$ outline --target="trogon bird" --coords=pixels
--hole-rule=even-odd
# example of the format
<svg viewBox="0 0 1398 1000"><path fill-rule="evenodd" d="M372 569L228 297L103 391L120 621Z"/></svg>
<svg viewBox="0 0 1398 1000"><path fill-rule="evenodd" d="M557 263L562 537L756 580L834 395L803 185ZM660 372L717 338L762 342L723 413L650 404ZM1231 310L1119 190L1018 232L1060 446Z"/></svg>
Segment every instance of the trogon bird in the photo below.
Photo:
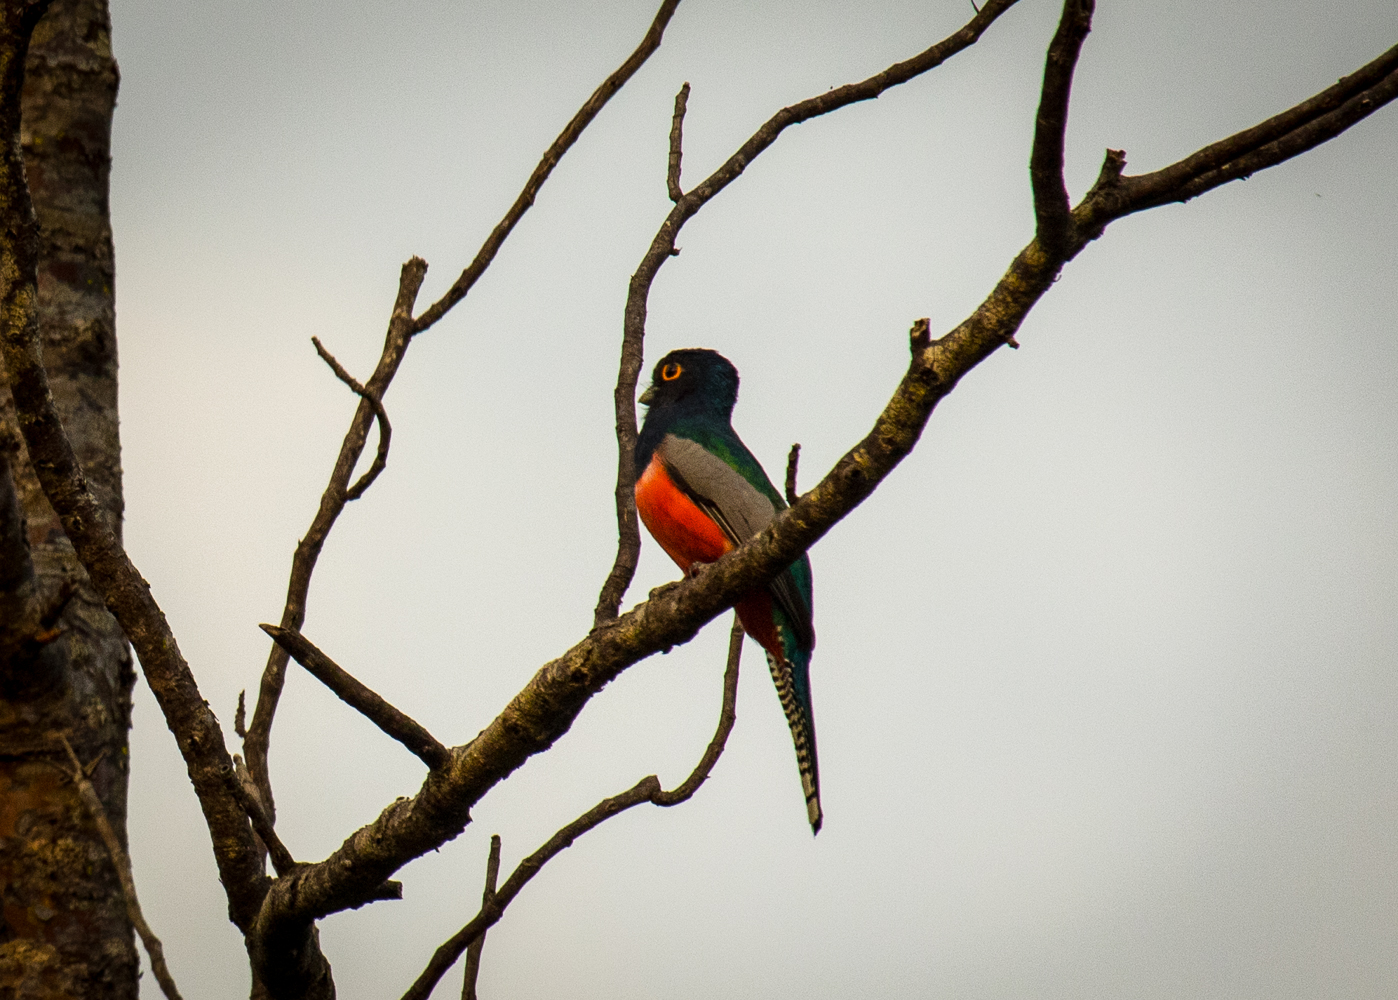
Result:
<svg viewBox="0 0 1398 1000"><path fill-rule="evenodd" d="M739 387L738 371L726 358L708 348L670 351L654 368L652 383L639 398L648 407L635 452L637 511L652 536L688 576L695 563L710 563L762 531L787 504L730 425ZM818 834L822 821L809 667L814 644L811 567L805 554L766 586L744 597L734 606L745 632L765 647L768 663L792 735L811 829Z"/></svg>

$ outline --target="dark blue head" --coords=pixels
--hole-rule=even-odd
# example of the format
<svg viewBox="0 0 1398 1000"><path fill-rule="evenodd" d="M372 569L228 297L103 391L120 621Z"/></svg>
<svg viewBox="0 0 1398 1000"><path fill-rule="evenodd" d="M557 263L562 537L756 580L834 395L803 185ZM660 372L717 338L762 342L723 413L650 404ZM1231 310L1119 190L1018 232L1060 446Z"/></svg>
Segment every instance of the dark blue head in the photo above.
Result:
<svg viewBox="0 0 1398 1000"><path fill-rule="evenodd" d="M726 358L712 350L694 348L671 351L655 365L651 384L640 397L640 402L650 407L647 417L659 411L677 410L692 413L711 413L728 420L736 403L739 384L738 371Z"/></svg>
<svg viewBox="0 0 1398 1000"><path fill-rule="evenodd" d="M736 368L717 352L706 349L682 349L668 353L655 366L651 384L639 398L648 408L634 454L638 473L648 464L655 449L666 434L684 425L693 431L701 428L710 433L732 435L730 418L737 399L739 380Z"/></svg>

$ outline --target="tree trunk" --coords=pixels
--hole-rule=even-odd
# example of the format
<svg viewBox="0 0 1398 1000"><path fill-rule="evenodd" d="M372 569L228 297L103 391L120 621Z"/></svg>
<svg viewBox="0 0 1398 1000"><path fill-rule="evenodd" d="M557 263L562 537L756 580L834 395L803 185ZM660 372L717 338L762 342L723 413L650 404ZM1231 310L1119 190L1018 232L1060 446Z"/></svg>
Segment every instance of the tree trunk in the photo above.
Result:
<svg viewBox="0 0 1398 1000"><path fill-rule="evenodd" d="M24 519L38 593L53 594L67 577L81 582L59 619L49 675L4 669L11 680L0 701L0 996L31 998L108 998L132 1000L137 996L138 960L115 867L67 772L66 756L56 734L64 734L84 763L94 764L90 777L118 834L124 841L133 667L125 638L90 586L19 445L9 455L14 487ZM27 175L39 222L38 306L46 366L67 430L93 488L119 531L122 506L117 400L113 254L108 205L111 123L117 87L106 0L57 0L36 29L30 46L23 97L22 143ZM15 416L7 385L0 386L0 435L16 445Z"/></svg>

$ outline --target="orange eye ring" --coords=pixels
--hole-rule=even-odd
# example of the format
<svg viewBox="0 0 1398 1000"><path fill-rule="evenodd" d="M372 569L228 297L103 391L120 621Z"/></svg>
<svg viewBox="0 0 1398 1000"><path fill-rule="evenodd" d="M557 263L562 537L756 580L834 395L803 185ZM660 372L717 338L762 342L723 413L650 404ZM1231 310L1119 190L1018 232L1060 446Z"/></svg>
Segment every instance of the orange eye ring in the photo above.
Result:
<svg viewBox="0 0 1398 1000"><path fill-rule="evenodd" d="M661 378L665 381L673 381L681 375L682 371L682 366L676 363L671 363L664 366L661 372Z"/></svg>

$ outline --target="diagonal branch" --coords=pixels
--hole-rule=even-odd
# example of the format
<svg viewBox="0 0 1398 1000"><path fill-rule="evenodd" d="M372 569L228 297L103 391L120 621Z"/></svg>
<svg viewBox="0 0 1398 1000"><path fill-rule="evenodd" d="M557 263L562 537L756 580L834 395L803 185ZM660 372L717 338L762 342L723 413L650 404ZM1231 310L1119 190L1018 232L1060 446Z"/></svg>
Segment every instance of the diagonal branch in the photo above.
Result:
<svg viewBox="0 0 1398 1000"><path fill-rule="evenodd" d="M491 232L476 256L442 297L419 316L413 325L413 334L420 333L431 327L462 299L490 265L509 234L532 205L540 189L560 160L616 92L620 90L660 46L665 31L680 0L663 0L654 20L636 50L592 94L549 147L505 216Z"/></svg>
<svg viewBox="0 0 1398 1000"><path fill-rule="evenodd" d="M1058 28L1048 50L1030 164L1038 242L1053 255L1066 256L1072 241L1072 223L1069 198L1063 176L1065 137L1074 69L1083 43L1091 27L1095 0L1065 0Z"/></svg>
<svg viewBox="0 0 1398 1000"><path fill-rule="evenodd" d="M165 961L162 944L143 916L136 890L130 860L117 834L112 826L100 799L85 770L65 735L57 734L73 768L69 774L107 849L116 870L125 902L128 917L140 937L148 955L152 971L167 1000L181 1000L181 996Z"/></svg>
<svg viewBox="0 0 1398 1000"><path fill-rule="evenodd" d="M594 629L616 619L623 597L634 575L640 552L639 527L634 502L635 474L633 456L638 432L635 405L636 388L643 361L644 336L649 291L663 263L677 253L675 242L685 223L734 180L789 127L855 103L874 99L886 90L920 76L976 42L992 23L1018 0L989 0L973 19L955 33L913 57L860 82L836 88L778 111L709 177L681 197L665 219L629 283L618 377L613 396L618 446L618 472L614 498L618 525L618 551L594 609Z"/></svg>
<svg viewBox="0 0 1398 1000"><path fill-rule="evenodd" d="M480 940L488 929L502 918L504 911L527 883L555 856L570 846L580 836L616 815L647 801L667 808L687 801L707 779L723 751L736 719L736 699L744 631L735 616L725 670L722 708L716 732L697 765L685 781L671 792L664 792L656 775L648 776L620 795L606 799L561 829L539 849L522 861L499 891L488 893L478 914L435 952L427 967L404 995L402 1000L426 1000L442 977L473 942Z"/></svg>
<svg viewBox="0 0 1398 1000"><path fill-rule="evenodd" d="M295 868L297 863L289 850L279 838L259 799L259 794L242 758L235 754L233 758L235 770L233 776L233 790L247 814L255 832L266 848L274 870L278 876L285 876Z"/></svg>
<svg viewBox="0 0 1398 1000"><path fill-rule="evenodd" d="M449 760L450 752L421 725L397 709L372 690L345 671L297 631L262 623L261 627L285 651L343 701L366 717L386 734L399 742L432 769L442 768Z"/></svg>
<svg viewBox="0 0 1398 1000"><path fill-rule="evenodd" d="M312 336L312 342L317 352L340 380L371 405L377 418L379 433L376 455L369 469L345 493L346 502L358 500L386 467L392 432L391 425L382 401L351 376L325 348L317 337Z"/></svg>

